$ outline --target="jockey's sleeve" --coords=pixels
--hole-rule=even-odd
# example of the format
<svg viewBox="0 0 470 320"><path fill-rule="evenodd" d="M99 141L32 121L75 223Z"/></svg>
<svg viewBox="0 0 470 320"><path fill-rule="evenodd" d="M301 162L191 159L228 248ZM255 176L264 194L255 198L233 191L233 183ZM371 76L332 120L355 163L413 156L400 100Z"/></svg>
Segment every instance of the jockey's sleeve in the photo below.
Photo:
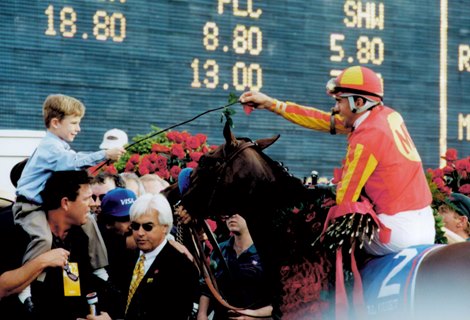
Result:
<svg viewBox="0 0 470 320"><path fill-rule="evenodd" d="M362 189L377 166L378 162L376 158L372 152L362 144L356 144L354 145L349 145L342 173L341 180L338 184L337 189L336 201L338 205L344 202L355 202L359 199Z"/></svg>
<svg viewBox="0 0 470 320"><path fill-rule="evenodd" d="M292 102L282 102L274 99L272 106L268 109L277 114L294 123L310 129L325 132L330 132L330 119L331 113L327 112L311 107L302 106ZM349 133L350 129L345 128L342 119L339 115L335 115L335 124L336 132L344 134Z"/></svg>

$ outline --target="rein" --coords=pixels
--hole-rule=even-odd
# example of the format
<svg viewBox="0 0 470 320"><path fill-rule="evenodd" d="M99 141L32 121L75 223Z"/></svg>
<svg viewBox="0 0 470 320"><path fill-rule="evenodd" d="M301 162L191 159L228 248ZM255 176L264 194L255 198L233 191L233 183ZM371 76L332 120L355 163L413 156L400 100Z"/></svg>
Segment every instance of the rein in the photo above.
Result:
<svg viewBox="0 0 470 320"><path fill-rule="evenodd" d="M124 149L127 150L133 146L138 144L153 137L170 130L176 127L189 123L206 114L209 113L223 109L225 109L237 103L239 103L238 99L237 101L232 102L223 106L207 110L199 114L192 118L176 124L170 126L164 129L157 132L153 133L126 146ZM104 160L101 164L96 167L91 174L93 175L97 172L104 166L110 163L111 162L108 158L108 160Z"/></svg>
<svg viewBox="0 0 470 320"><path fill-rule="evenodd" d="M196 253L194 256L194 262L200 273L203 277L205 282L215 299L224 307L235 312L238 315L254 318L271 318L271 316L261 316L249 315L242 312L245 308L241 308L233 306L224 299L218 288L215 276L211 270L207 257L204 252L203 246L199 236L196 223L191 223L189 227L192 242L196 249ZM217 254L222 257L221 261L225 261L214 235L205 221L204 221L202 225L204 231ZM229 268L226 265L225 268Z"/></svg>
<svg viewBox="0 0 470 320"><path fill-rule="evenodd" d="M224 307L235 312L239 315L244 316L248 316L254 318L270 318L270 316L257 316L245 314L241 311L245 309L233 306L224 299L218 288L215 276L211 270L209 262L204 252L203 246L198 234L197 223L191 223L189 227L192 242L196 250L195 258L195 263L203 277L210 291L216 300ZM223 163L221 167L217 168L217 179L208 202L208 209L212 204L215 193L220 183L228 164L243 151L250 148L259 146L256 143L250 140L245 140L240 144L238 145L234 151L227 155L225 155L225 148L224 151ZM224 263L223 267L226 272L230 272L214 235L207 224L204 219L204 221L201 226L213 248L214 252Z"/></svg>

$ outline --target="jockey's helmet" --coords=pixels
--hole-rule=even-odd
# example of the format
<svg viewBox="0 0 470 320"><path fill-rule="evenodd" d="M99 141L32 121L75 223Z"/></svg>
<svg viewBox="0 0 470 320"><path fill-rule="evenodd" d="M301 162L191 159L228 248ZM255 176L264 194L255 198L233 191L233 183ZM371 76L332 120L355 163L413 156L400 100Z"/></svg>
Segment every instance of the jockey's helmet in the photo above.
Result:
<svg viewBox="0 0 470 320"><path fill-rule="evenodd" d="M353 66L344 70L335 78L329 80L326 86L327 94L335 98L338 97L346 97L359 96L366 99L366 106L360 110L355 110L359 112L365 111L371 107L381 103L383 99L383 88L382 81L375 72L368 68L360 66Z"/></svg>

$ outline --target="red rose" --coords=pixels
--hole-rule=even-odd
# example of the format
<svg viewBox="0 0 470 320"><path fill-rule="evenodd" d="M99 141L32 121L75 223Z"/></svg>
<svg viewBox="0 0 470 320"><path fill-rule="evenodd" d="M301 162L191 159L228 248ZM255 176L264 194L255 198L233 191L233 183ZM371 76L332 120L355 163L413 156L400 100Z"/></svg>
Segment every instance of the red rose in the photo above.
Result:
<svg viewBox="0 0 470 320"><path fill-rule="evenodd" d="M448 196L450 196L452 192L452 189L449 187L445 186L440 190Z"/></svg>
<svg viewBox="0 0 470 320"><path fill-rule="evenodd" d="M184 131L182 132L181 133L181 137L182 141L177 143L183 143L187 144L188 142L191 137L191 136L188 132Z"/></svg>
<svg viewBox="0 0 470 320"><path fill-rule="evenodd" d="M124 168L125 172L133 172L135 169L135 165L132 161L128 161L126 164L125 169Z"/></svg>
<svg viewBox="0 0 470 320"><path fill-rule="evenodd" d="M152 147L151 151L157 153L168 153L170 152L170 148L166 146L159 144L153 144Z"/></svg>
<svg viewBox="0 0 470 320"><path fill-rule="evenodd" d="M143 165L141 165L140 167L139 165L139 170L138 170L140 175L142 176L150 173L150 171L148 167Z"/></svg>
<svg viewBox="0 0 470 320"><path fill-rule="evenodd" d="M456 149L448 149L446 152L445 156L443 157L441 157L447 161L447 162L451 162L457 160L458 156L458 153Z"/></svg>
<svg viewBox="0 0 470 320"><path fill-rule="evenodd" d="M445 184L444 180L440 177L437 177L433 179L433 181L439 189L442 189L445 185Z"/></svg>
<svg viewBox="0 0 470 320"><path fill-rule="evenodd" d="M470 158L468 159L463 159L456 161L455 166L456 169L458 173L463 179L467 179L470 172Z"/></svg>
<svg viewBox="0 0 470 320"><path fill-rule="evenodd" d="M166 157L159 155L158 154L156 161L156 166L159 170L168 168L167 167L167 165L168 159Z"/></svg>
<svg viewBox="0 0 470 320"><path fill-rule="evenodd" d="M158 159L158 155L155 153L150 153L152 154L148 154L148 160L153 164L155 164L156 163Z"/></svg>
<svg viewBox="0 0 470 320"><path fill-rule="evenodd" d="M170 178L170 172L166 169L160 169L155 172L155 173L162 178L166 180Z"/></svg>
<svg viewBox="0 0 470 320"><path fill-rule="evenodd" d="M204 154L201 152L194 152L190 153L190 158L194 161L198 162L201 157Z"/></svg>
<svg viewBox="0 0 470 320"><path fill-rule="evenodd" d="M195 149L199 148L201 144L198 138L196 137L189 137L191 138L187 139L186 144L188 148Z"/></svg>
<svg viewBox="0 0 470 320"><path fill-rule="evenodd" d="M182 169L179 166L175 165L170 169L170 174L172 178L176 180L178 177L178 176Z"/></svg>
<svg viewBox="0 0 470 320"><path fill-rule="evenodd" d="M182 144L173 144L171 148L171 154L175 156L179 159L183 159L185 156L186 155L184 150Z"/></svg>
<svg viewBox="0 0 470 320"><path fill-rule="evenodd" d="M183 138L180 132L176 131L172 131L168 133L167 132L167 137L170 141L178 143L182 143L183 142Z"/></svg>
<svg viewBox="0 0 470 320"><path fill-rule="evenodd" d="M444 171L442 169L438 168L434 170L431 169L433 178L435 177L436 178L443 178L444 174Z"/></svg>
<svg viewBox="0 0 470 320"><path fill-rule="evenodd" d="M191 162L186 163L186 167L189 168L193 168L193 169L197 167L198 165L198 163L194 161L189 161Z"/></svg>
<svg viewBox="0 0 470 320"><path fill-rule="evenodd" d="M138 164L140 161L140 155L138 154L134 154L129 158L128 162L130 162L134 164Z"/></svg>
<svg viewBox="0 0 470 320"><path fill-rule="evenodd" d="M144 155L139 166L139 171L140 173L142 167L145 167L145 169L142 169L145 173L148 169L149 172L146 173L152 173L156 170L157 166L154 162L151 161L151 159L150 155Z"/></svg>
<svg viewBox="0 0 470 320"><path fill-rule="evenodd" d="M470 182L469 184L465 184L461 186L460 187L458 191L460 193L464 194L468 196L470 196Z"/></svg>
<svg viewBox="0 0 470 320"><path fill-rule="evenodd" d="M207 140L207 136L203 134L199 133L194 136L200 141L198 142L202 145L205 144Z"/></svg>
<svg viewBox="0 0 470 320"><path fill-rule="evenodd" d="M446 175L451 175L454 170L453 166L451 165L446 165L443 169L442 167L443 174Z"/></svg>

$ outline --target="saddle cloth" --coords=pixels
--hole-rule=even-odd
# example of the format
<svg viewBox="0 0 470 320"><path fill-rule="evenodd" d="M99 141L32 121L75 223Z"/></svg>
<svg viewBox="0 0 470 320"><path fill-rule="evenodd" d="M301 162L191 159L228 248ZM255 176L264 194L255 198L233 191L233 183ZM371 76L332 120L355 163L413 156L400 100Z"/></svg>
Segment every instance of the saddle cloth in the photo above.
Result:
<svg viewBox="0 0 470 320"><path fill-rule="evenodd" d="M421 262L428 253L443 245L422 245L406 248L399 252L376 258L367 263L364 268L360 271L363 283L364 297L365 303L369 317L381 319L389 319L411 314L414 296L415 280Z"/></svg>

